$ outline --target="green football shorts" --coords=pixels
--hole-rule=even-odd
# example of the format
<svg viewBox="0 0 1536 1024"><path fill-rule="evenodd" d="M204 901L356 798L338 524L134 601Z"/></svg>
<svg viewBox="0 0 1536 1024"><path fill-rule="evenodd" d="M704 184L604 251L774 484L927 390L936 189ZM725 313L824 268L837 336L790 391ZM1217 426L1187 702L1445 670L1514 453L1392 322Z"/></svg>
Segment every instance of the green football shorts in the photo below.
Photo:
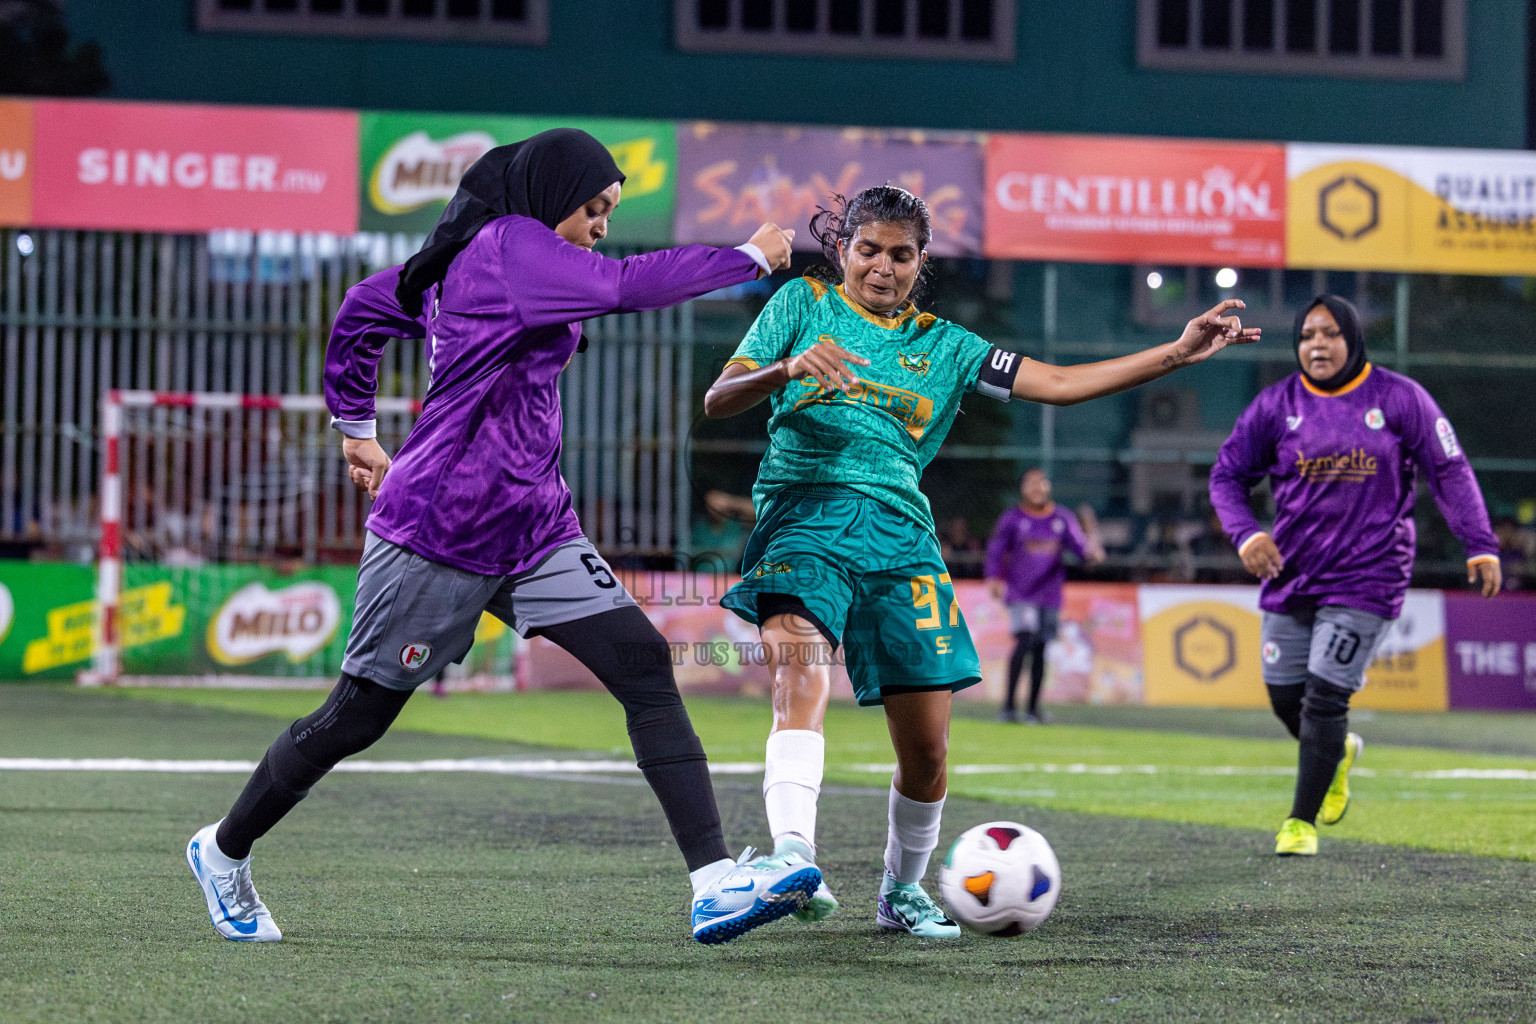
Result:
<svg viewBox="0 0 1536 1024"><path fill-rule="evenodd" d="M963 689L980 681L979 661L934 535L876 499L843 486L819 485L784 489L767 500L744 553L745 579L726 594L721 604L749 622L760 625L757 600L764 594L790 595L802 602L826 634L841 639L846 665L860 706L878 705L891 690Z"/></svg>

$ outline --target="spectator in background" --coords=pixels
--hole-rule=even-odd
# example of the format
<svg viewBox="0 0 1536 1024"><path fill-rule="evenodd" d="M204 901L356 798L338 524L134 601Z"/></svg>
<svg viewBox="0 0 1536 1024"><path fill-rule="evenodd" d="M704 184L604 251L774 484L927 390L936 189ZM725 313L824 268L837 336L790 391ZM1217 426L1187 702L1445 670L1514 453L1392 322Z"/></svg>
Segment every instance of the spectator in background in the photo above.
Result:
<svg viewBox="0 0 1536 1024"><path fill-rule="evenodd" d="M731 494L720 489L712 489L704 495L705 516L694 520L691 536L691 555L694 560L718 555L726 571L739 572L749 528L757 520L751 498Z"/></svg>
<svg viewBox="0 0 1536 1024"><path fill-rule="evenodd" d="M946 521L940 533L940 542L942 558L954 577L967 578L976 578L982 575L986 546L983 540L970 532L967 520L960 515Z"/></svg>
<svg viewBox="0 0 1536 1024"><path fill-rule="evenodd" d="M1085 534L1073 511L1053 504L1051 482L1043 469L1033 468L1025 472L1020 486L1021 504L1002 513L988 544L985 572L993 597L1006 603L1015 644L1009 663L1006 696L998 718L1011 723L1019 720L1014 697L1026 657L1030 659L1030 692L1024 721L1037 725L1049 721L1038 705L1043 683L1046 645L1056 636L1065 572L1063 553L1069 552L1088 564L1100 563L1106 555L1096 534Z"/></svg>

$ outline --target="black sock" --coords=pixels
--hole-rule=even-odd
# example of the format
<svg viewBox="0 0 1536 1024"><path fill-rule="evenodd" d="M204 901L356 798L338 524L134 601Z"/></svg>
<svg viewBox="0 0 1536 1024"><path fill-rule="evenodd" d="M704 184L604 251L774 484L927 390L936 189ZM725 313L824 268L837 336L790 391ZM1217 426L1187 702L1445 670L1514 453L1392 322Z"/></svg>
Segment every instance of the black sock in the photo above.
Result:
<svg viewBox="0 0 1536 1024"><path fill-rule="evenodd" d="M1016 708L1016 693L1031 642L1032 633L1017 633L1015 637L1015 645L1009 659L1006 696L1003 708L1010 711Z"/></svg>
<svg viewBox="0 0 1536 1024"><path fill-rule="evenodd" d="M1302 698L1305 690L1305 684L1298 684L1266 687L1272 709L1293 738L1300 740Z"/></svg>
<svg viewBox="0 0 1536 1024"><path fill-rule="evenodd" d="M1046 644L1037 640L1031 647L1030 685L1028 714L1034 716L1039 715L1039 699L1043 684L1046 662L1045 654Z"/></svg>
<svg viewBox="0 0 1536 1024"><path fill-rule="evenodd" d="M1347 711L1351 693L1309 673L1302 701L1297 781L1291 817L1314 823L1343 755L1348 724Z"/></svg>
<svg viewBox="0 0 1536 1024"><path fill-rule="evenodd" d="M626 723L638 763L659 802L690 871L729 857L703 747L694 731L674 681L669 646L638 607L626 607L541 629L540 633L577 658L601 680L625 709Z"/></svg>
<svg viewBox="0 0 1536 1024"><path fill-rule="evenodd" d="M252 845L307 796L310 789L339 761L368 747L385 733L410 696L410 691L393 690L345 673L319 710L293 723L273 742L217 831L218 849L235 860L248 856Z"/></svg>

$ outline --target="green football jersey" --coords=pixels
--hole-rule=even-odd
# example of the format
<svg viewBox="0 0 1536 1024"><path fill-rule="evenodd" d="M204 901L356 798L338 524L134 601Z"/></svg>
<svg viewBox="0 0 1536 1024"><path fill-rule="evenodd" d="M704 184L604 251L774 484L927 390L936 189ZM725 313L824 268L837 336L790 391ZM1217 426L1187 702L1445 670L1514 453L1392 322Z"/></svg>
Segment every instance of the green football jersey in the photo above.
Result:
<svg viewBox="0 0 1536 1024"><path fill-rule="evenodd" d="M929 502L919 489L920 474L936 454L957 413L963 393L974 388L992 345L964 328L908 306L890 319L875 316L850 299L844 290L806 276L783 286L773 295L730 361L755 369L802 352L825 339L871 361L869 367L851 366L859 382L846 393L809 379L790 382L771 397L770 442L752 495L761 515L764 501L782 488L808 484L839 484L880 500L927 529L934 530Z"/></svg>

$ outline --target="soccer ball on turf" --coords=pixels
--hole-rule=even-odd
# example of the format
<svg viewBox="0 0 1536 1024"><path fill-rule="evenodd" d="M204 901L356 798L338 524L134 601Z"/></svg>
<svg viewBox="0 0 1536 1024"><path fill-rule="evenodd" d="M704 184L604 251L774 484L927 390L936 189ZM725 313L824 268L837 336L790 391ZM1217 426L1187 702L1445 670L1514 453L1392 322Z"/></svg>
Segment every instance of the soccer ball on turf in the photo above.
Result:
<svg viewBox="0 0 1536 1024"><path fill-rule="evenodd" d="M1041 834L1021 824L1005 821L982 824L965 831L952 845L941 867L940 886L948 911L956 920L974 931L999 936L1015 936L1035 929L1049 916L1059 896L1061 881L1059 863L1050 845Z"/></svg>

